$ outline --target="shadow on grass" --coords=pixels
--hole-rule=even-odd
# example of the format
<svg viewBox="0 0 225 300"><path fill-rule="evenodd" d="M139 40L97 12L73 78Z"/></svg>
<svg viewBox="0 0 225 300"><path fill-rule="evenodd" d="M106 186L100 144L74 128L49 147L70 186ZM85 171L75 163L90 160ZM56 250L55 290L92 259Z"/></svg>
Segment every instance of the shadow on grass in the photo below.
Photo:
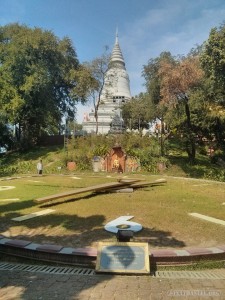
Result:
<svg viewBox="0 0 225 300"><path fill-rule="evenodd" d="M19 200L21 201L11 203L3 204L0 205L0 212L3 213L7 212L8 211L16 211L29 208L33 206L37 206L37 204L32 200L23 200L25 201ZM1 199L0 201L1 203Z"/></svg>
<svg viewBox="0 0 225 300"><path fill-rule="evenodd" d="M13 221L12 218L23 216L18 213L9 213L1 218L1 222L0 227L1 233L7 232L11 227L15 228L10 232L18 232L18 234L12 234L13 238L33 240L34 242L43 243L43 242L60 244L69 243L71 247L73 243L75 247L76 246L87 246L92 242L99 236L98 232L100 227L104 228L105 217L102 215L94 215L86 217L80 217L76 215L61 214L57 215L53 213L35 218L28 219L21 222L17 221ZM59 235L58 232L60 232L60 227L63 232L63 228L72 232L77 232L75 233L67 234L63 234ZM18 228L22 226L22 229ZM75 243L71 242L75 240ZM102 229L104 234L104 229ZM43 231L43 234L40 232Z"/></svg>
<svg viewBox="0 0 225 300"><path fill-rule="evenodd" d="M63 204L69 203L81 200L86 200L91 199L94 195L92 192L91 194L87 194L89 195L73 198L72 198L65 200L53 200L53 202L49 203L39 204L39 207L42 208L47 208L57 206Z"/></svg>
<svg viewBox="0 0 225 300"><path fill-rule="evenodd" d="M171 165L175 165L179 167L180 169L184 171L184 172L188 177L199 178L204 178L205 172L206 174L207 169L212 168L212 166L208 160L208 158L196 158L196 162L194 165L190 164L187 157L173 156L168 157L168 158L171 164Z"/></svg>
<svg viewBox="0 0 225 300"><path fill-rule="evenodd" d="M186 246L186 245L183 241L179 240L172 236L172 232L159 230L156 228L143 228L142 232L135 233L134 238L135 241L140 242L145 242L149 244L149 246L158 247L162 247L181 248Z"/></svg>
<svg viewBox="0 0 225 300"><path fill-rule="evenodd" d="M50 243L73 247L84 247L89 246L93 243L105 240L116 241L116 235L108 232L104 229L105 221L105 216L101 215L94 215L86 217L82 217L75 215L61 214L57 215L53 213L38 217L19 222L10 219L21 216L21 214L15 213L9 213L2 217L0 227L1 233L7 232L12 226L18 234L12 236L14 238L30 240L40 243ZM144 228L141 232L135 233L135 240L146 242L151 246L156 247L184 247L185 243L173 237L171 232L159 230L155 228L152 229L148 228ZM72 233L59 234L59 232L64 228ZM17 226L22 228L15 229ZM40 232L44 230L44 234Z"/></svg>
<svg viewBox="0 0 225 300"><path fill-rule="evenodd" d="M104 229L105 217L104 215L94 215L86 217L80 217L74 214L75 215L60 213L53 213L26 220L22 222L13 221L10 219L22 216L24 214L17 212L19 211L34 206L41 209L44 208L53 208L63 204L70 203L82 200L87 200L95 196L94 192L74 198L53 200L52 202L44 203L40 205L31 200L15 203L11 203L0 206L1 212L9 213L2 217L0 226L1 232L8 231L12 227L22 227L14 232L24 232L26 233L21 235L19 233L15 238L26 239L31 239L41 244L44 241L50 243L58 243L76 247L90 246L91 243L100 241L106 239L115 239L115 235L108 232ZM160 230L156 228L143 228L142 232L135 233L135 238L145 241L151 246L156 247L182 247L186 246L184 242L179 240L172 236L172 232ZM61 235L53 234L53 232L62 231L64 227L68 231L72 232L70 234L66 233ZM44 230L45 234L40 234L40 230ZM32 236L30 235L30 231L32 231ZM75 233L73 234L73 229Z"/></svg>

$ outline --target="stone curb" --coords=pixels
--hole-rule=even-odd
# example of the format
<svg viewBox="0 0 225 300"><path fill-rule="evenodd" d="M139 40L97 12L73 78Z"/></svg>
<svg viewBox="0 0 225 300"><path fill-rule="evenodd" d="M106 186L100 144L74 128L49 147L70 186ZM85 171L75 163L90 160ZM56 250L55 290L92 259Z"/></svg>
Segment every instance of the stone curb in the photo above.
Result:
<svg viewBox="0 0 225 300"><path fill-rule="evenodd" d="M60 245L46 244L39 244L24 240L6 238L6 237L0 234L0 252L7 254L23 257L47 261L76 264L88 266L95 266L97 255L97 248L80 248L64 247ZM201 260L225 260L225 245L221 245L216 247L202 248L169 249L153 249L149 251L150 264L153 265L157 264L162 265L187 264L194 263Z"/></svg>

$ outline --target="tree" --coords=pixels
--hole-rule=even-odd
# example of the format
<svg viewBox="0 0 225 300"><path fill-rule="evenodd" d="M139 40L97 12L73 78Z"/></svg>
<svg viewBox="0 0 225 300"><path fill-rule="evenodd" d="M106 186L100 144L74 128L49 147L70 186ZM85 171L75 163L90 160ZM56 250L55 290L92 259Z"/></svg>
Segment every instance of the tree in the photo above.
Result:
<svg viewBox="0 0 225 300"><path fill-rule="evenodd" d="M16 136L20 144L28 146L36 143L40 135L44 133L53 133L57 131L63 115L66 113L72 117L74 114L74 107L77 101L84 100L85 93L79 95L76 89L78 85L76 78L76 72L79 68L79 62L74 48L70 39L66 37L60 40L50 31L45 31L39 28L32 29L18 24L11 24L6 26L0 27L0 108L7 116L7 121L16 127Z"/></svg>
<svg viewBox="0 0 225 300"><path fill-rule="evenodd" d="M148 98L148 94L140 93L139 95L133 98L125 104L123 105L122 110L122 116L125 123L125 127L130 129L137 129L140 131L145 128L148 129L149 127L149 121L150 121L152 117L151 118L150 112L152 112L148 106L149 102L147 98ZM148 107L148 109L145 108Z"/></svg>
<svg viewBox="0 0 225 300"><path fill-rule="evenodd" d="M191 92L194 88L198 87L202 79L204 74L200 66L198 56L188 56L190 57L178 59L175 65L167 61L162 61L159 70L159 75L161 78L161 101L167 105L172 108L176 108L180 104L184 106L186 118L184 122L180 124L183 129L183 136L185 139L186 150L188 154L190 162L194 163L196 151L195 140L195 131L193 125L191 121L191 113L189 104L189 100Z"/></svg>
<svg viewBox="0 0 225 300"><path fill-rule="evenodd" d="M175 59L170 52L162 52L159 57L149 60L147 65L144 65L142 74L145 79L146 83L145 83L147 90L148 95L147 100L148 98L148 103L146 106L150 116L151 116L151 121L155 120L159 120L161 124L160 129L160 135L159 133L161 152L161 156L164 156L164 146L165 142L169 135L169 133L165 131L165 116L168 110L168 108L162 100L161 89L161 83L162 79L160 75L159 71L161 67L161 63L164 62L170 64L171 66L175 64Z"/></svg>
<svg viewBox="0 0 225 300"><path fill-rule="evenodd" d="M216 101L221 104L225 105L225 24L224 24L218 28L213 28L210 33L209 37L204 46L202 54L200 60L201 60L201 64L205 72L207 78L209 79L211 87L211 91Z"/></svg>
<svg viewBox="0 0 225 300"><path fill-rule="evenodd" d="M0 144L0 148L4 148L8 150L10 150L12 147L13 143L13 139L12 130L11 131L8 125L7 127L7 120L6 116L4 116L0 111Z"/></svg>
<svg viewBox="0 0 225 300"><path fill-rule="evenodd" d="M99 106L101 102L101 99L103 88L105 84L106 78L106 74L109 68L109 65L110 57L107 51L108 51L108 46L107 48L106 46L105 51L101 57L96 58L92 61L88 63L85 63L85 67L86 67L90 74L90 79L91 77L89 88L90 86L89 93L89 99L90 97L93 102L94 110L94 115L96 122L96 134L98 134L98 114Z"/></svg>
<svg viewBox="0 0 225 300"><path fill-rule="evenodd" d="M211 88L208 79L204 76L202 81L198 88L191 91L189 95L189 105L191 109L191 115L192 125L194 130L199 137L203 137L208 139L215 148L219 148L223 147L225 138L225 110L223 106L218 104L214 99L210 92Z"/></svg>
<svg viewBox="0 0 225 300"><path fill-rule="evenodd" d="M210 33L209 37L204 46L203 51L200 58L201 64L204 70L206 78L207 86L207 95L209 106L209 115L213 130L218 143L220 145L224 148L225 142L225 78L225 23L218 28L213 28Z"/></svg>
<svg viewBox="0 0 225 300"><path fill-rule="evenodd" d="M152 102L156 105L160 104L161 96L160 92L161 86L161 78L159 73L159 69L162 61L170 63L172 66L175 62L175 59L171 54L170 52L163 52L159 55L160 56L153 59L153 58L148 61L148 64L143 66L143 70L142 75L145 79L145 85L148 93Z"/></svg>

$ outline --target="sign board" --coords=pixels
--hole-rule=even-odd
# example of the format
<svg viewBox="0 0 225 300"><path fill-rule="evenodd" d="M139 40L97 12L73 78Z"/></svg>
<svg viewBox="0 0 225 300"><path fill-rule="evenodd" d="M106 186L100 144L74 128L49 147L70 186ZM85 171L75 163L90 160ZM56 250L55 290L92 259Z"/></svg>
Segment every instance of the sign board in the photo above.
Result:
<svg viewBox="0 0 225 300"><path fill-rule="evenodd" d="M96 272L119 273L131 273L146 274L150 272L149 264L149 260L148 243L144 243L126 242L127 243L119 242L115 243L105 242L100 242L98 245L98 251L96 267Z"/></svg>

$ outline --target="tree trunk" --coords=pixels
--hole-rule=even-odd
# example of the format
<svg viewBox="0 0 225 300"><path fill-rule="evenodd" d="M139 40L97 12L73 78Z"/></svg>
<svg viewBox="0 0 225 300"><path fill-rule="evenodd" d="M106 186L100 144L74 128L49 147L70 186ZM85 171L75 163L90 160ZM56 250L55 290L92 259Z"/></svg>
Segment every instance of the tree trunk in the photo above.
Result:
<svg viewBox="0 0 225 300"><path fill-rule="evenodd" d="M165 133L164 123L164 119L162 117L161 120L161 129L160 140L161 154L162 158L165 154L164 145L165 139L163 138Z"/></svg>
<svg viewBox="0 0 225 300"><path fill-rule="evenodd" d="M225 142L224 144L224 138L223 125L222 127L221 122L219 118L216 118L215 133L216 139L219 145L224 146Z"/></svg>
<svg viewBox="0 0 225 300"><path fill-rule="evenodd" d="M188 103L188 100L186 100L185 105L185 111L187 119L187 134L186 151L187 151L190 163L193 164L195 163L196 150L195 139L193 135L192 128L191 120L190 115L190 111Z"/></svg>
<svg viewBox="0 0 225 300"><path fill-rule="evenodd" d="M191 135L189 132L188 136L188 140L186 142L186 152L187 152L190 164L194 164L195 163L196 149L195 142L191 136L189 135Z"/></svg>
<svg viewBox="0 0 225 300"><path fill-rule="evenodd" d="M95 109L95 114L96 128L95 133L97 136L98 132L98 111L96 107Z"/></svg>

